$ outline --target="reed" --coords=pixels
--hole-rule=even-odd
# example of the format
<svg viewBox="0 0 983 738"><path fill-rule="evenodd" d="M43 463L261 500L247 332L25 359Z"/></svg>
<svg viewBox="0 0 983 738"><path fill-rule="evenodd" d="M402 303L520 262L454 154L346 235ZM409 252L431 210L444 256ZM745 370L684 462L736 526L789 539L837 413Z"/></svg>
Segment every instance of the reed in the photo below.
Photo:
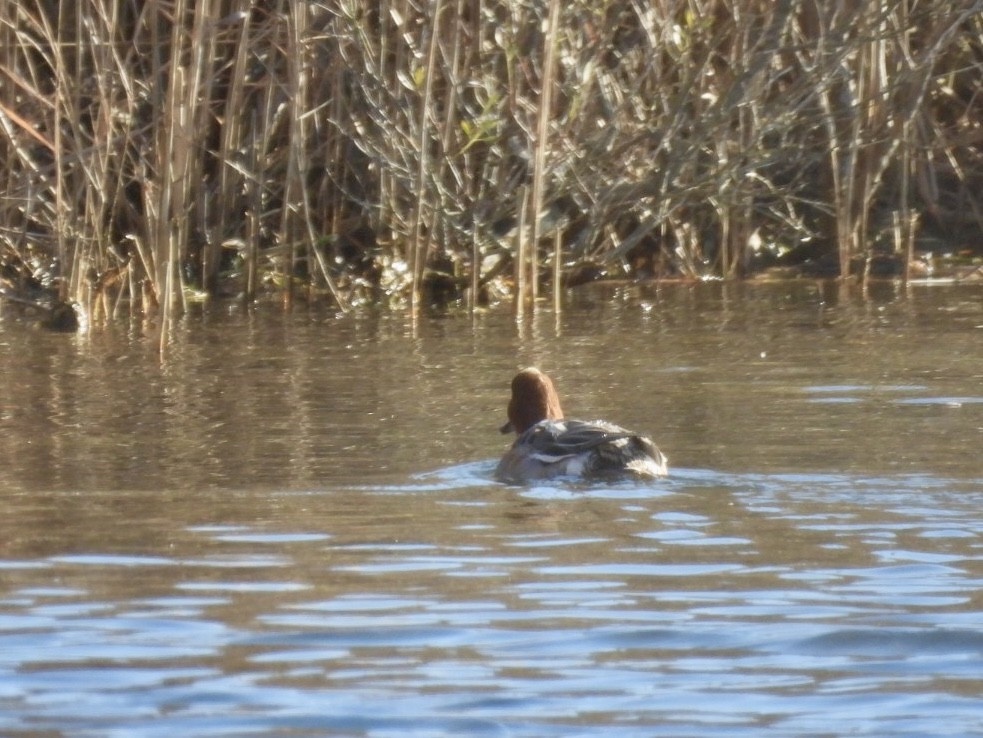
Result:
<svg viewBox="0 0 983 738"><path fill-rule="evenodd" d="M978 233L983 223L979 77L983 15L980 0L885 0L875 3L667 0L657 3L503 0L321 0L311 3L245 0L82 0L77 3L0 0L0 242L6 271L48 273L66 296L85 305L98 325L124 306L167 329L192 297L239 293L248 301L276 292L286 301L323 299L341 309L374 302L413 309L468 293L469 305L513 294L517 311L535 306L540 281L551 281L557 310L563 285L594 276L740 277L768 263L828 259L842 278L882 251L909 265L923 230L956 241Z"/></svg>
<svg viewBox="0 0 983 738"><path fill-rule="evenodd" d="M536 136L532 143L533 160L532 181L532 209L531 248L534 254L542 237L544 212L545 184L547 160L551 151L550 126L552 115L553 88L555 83L555 56L558 43L559 26L558 21L560 4L558 0L550 0L543 35L543 62L536 115ZM559 314L561 307L562 254L559 240L554 239L553 259L554 311ZM534 266L532 280L534 299L538 282L538 270Z"/></svg>

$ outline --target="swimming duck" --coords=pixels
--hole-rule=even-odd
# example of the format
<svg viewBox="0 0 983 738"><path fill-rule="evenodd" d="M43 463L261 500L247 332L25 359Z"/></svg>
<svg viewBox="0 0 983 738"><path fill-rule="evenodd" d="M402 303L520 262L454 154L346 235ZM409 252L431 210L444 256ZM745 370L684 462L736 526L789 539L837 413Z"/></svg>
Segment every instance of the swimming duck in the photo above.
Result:
<svg viewBox="0 0 983 738"><path fill-rule="evenodd" d="M516 432L517 439L498 464L494 477L503 482L520 483L563 476L578 477L585 479L629 477L634 478L652 478L667 475L667 459L649 438L604 421L585 421L565 419L554 385L548 376L535 367L522 369L512 380L507 422L501 429L501 433Z"/></svg>

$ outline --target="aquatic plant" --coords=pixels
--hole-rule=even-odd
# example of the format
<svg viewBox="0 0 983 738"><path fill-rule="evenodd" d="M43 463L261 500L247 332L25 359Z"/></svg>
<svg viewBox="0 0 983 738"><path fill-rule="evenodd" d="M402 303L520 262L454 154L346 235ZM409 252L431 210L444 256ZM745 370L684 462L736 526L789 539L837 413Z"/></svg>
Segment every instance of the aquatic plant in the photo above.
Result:
<svg viewBox="0 0 983 738"><path fill-rule="evenodd" d="M977 0L886 0L870 3L662 0L650 3L510 0L326 0L298 3L281 0L81 0L77 3L0 0L0 245L22 263L28 251L46 253L68 297L102 320L122 309L160 315L165 325L190 297L232 294L330 300L343 310L364 302L418 307L432 301L514 299L519 310L535 303L540 283L551 283L558 304L561 286L604 276L732 278L771 264L805 263L843 277L881 251L910 266L919 232L957 244L980 231L981 140L983 5Z"/></svg>

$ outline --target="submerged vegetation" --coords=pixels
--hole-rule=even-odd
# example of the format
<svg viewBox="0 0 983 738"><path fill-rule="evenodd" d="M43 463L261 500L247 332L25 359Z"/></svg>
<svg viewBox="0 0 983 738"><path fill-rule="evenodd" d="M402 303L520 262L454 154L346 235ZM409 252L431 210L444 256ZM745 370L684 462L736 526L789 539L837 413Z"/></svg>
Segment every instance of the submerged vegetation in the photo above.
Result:
<svg viewBox="0 0 983 738"><path fill-rule="evenodd" d="M907 275L917 249L980 247L983 201L983 0L788 0L537 0L144 0L0 0L0 293L54 293L78 303L95 322L122 310L171 316L190 298L268 294L334 301L341 309L369 302L417 306L429 301L513 299L521 311L547 284L559 300L560 287L605 276L739 278L771 265L791 265L843 277L883 261Z"/></svg>

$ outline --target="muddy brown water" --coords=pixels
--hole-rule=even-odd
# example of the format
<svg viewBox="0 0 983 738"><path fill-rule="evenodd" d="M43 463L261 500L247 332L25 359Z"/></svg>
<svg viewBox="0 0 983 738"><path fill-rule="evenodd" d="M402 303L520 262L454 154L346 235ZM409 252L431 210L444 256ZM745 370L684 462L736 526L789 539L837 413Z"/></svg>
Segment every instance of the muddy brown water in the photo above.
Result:
<svg viewBox="0 0 983 738"><path fill-rule="evenodd" d="M403 316L269 311L216 306L183 319L164 363L152 335L119 325L78 336L45 333L0 316L0 735L33 736L639 736L983 735L983 477L979 451L983 421L983 289L967 286L878 284L865 295L855 288L806 281L782 284L597 287L573 292L559 319L546 310L519 326L506 310L427 317L414 328ZM608 419L651 434L670 458L671 477L651 483L499 485L490 474L508 440L499 434L511 373L532 363L552 373L570 416Z"/></svg>

